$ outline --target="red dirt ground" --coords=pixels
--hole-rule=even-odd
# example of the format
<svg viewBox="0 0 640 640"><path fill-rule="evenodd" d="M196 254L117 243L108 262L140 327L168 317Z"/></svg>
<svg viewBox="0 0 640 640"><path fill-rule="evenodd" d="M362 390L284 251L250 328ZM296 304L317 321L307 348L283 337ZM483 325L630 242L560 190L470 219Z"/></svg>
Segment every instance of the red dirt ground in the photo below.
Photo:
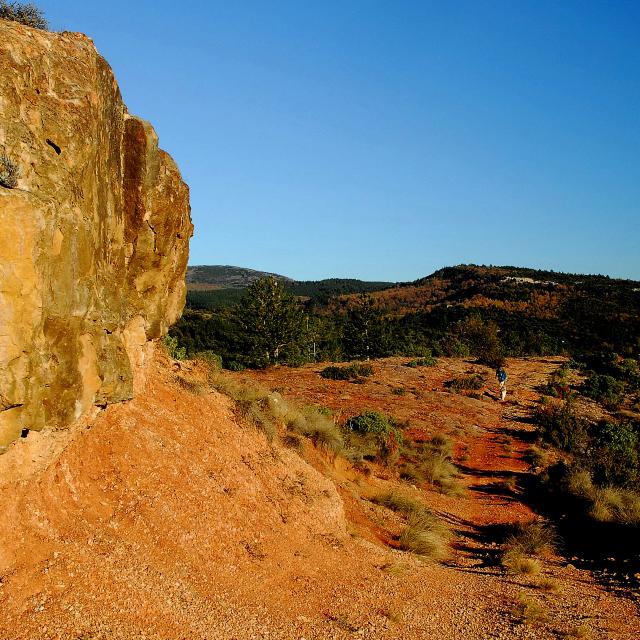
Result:
<svg viewBox="0 0 640 640"><path fill-rule="evenodd" d="M491 527L531 517L517 493L500 490L505 476L526 472L521 434L531 427L519 420L538 396L535 389L560 362L556 360L510 360L510 394L505 404L497 403L491 372L460 360L442 359L436 367L411 369L400 358L374 362L375 375L362 385L321 379L318 366L232 374L243 379L252 379L297 401L329 406L343 417L374 408L409 422L414 435L447 432L458 444L466 496L455 498L403 484L449 523L456 534L450 558L435 564L390 547L401 523L395 515L365 498L399 483L393 470L374 466L370 477L358 473L339 457L335 461L307 447L305 460L288 449L269 443L263 434L238 423L229 399L215 392L181 388L175 376L198 376L190 363L176 365L159 356L150 373L147 390L131 402L107 408L90 423L73 431L32 433L0 457L0 639L92 639L324 639L329 638L414 639L557 638L586 623L593 638L640 638L637 602L597 583L588 571L578 569L558 556L545 560L541 576L508 576L490 560L497 553ZM488 374L490 385L479 400L450 393L442 387L445 380L473 369ZM544 620L523 624L515 613L516 599L523 593L542 605ZM552 594L539 589L542 577L556 579L560 590ZM404 387L404 396L392 392L393 387Z"/></svg>

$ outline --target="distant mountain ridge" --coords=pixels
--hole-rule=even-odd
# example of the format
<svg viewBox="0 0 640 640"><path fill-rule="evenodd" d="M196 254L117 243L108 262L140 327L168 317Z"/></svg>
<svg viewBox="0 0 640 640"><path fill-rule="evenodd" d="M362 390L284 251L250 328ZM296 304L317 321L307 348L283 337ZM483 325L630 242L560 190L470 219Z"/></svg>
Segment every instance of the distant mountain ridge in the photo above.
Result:
<svg viewBox="0 0 640 640"><path fill-rule="evenodd" d="M332 278L314 281L298 281L283 275L240 267L224 265L201 265L188 268L186 278L188 291L186 304L193 308L213 309L230 306L239 302L245 289L258 280L265 277L273 277L284 283L285 287L291 294L321 303L327 303L330 297L380 291L397 285L392 282L372 282L349 278Z"/></svg>
<svg viewBox="0 0 640 640"><path fill-rule="evenodd" d="M187 268L186 280L188 288L192 290L240 289L248 287L256 281L265 277L273 277L284 282L294 282L291 278L278 274L229 265L198 265Z"/></svg>

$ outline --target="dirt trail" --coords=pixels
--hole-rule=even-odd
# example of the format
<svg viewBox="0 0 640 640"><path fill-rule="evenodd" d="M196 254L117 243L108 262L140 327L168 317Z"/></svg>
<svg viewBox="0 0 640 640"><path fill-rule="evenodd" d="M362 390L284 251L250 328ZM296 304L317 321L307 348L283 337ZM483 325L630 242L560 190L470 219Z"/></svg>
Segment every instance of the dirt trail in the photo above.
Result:
<svg viewBox="0 0 640 640"><path fill-rule="evenodd" d="M451 524L457 535L451 557L443 564L428 563L383 544L384 533L400 526L396 516L362 497L396 485L393 475L381 468L370 478L359 477L341 463L311 455L312 466L288 449L270 445L263 434L237 423L227 397L179 384L178 378L191 375L188 363L177 370L160 357L145 393L128 403L106 409L89 425L72 433L31 434L0 459L0 636L3 640L194 639L412 639L557 638L586 619L596 638L637 639L640 631L634 603L606 591L585 572L556 557L544 563L544 574L559 580L560 592L548 595L538 588L540 577L509 577L496 564L495 527L530 515L516 493L503 492L504 477L527 471L519 454L526 445L521 436L530 426L519 421L536 395L534 388L557 363L540 361L510 363L513 403L498 404L488 394L477 400L444 392L443 381L475 367L459 360L443 360L434 368L413 370L396 358L376 363L373 379L362 385L325 381L318 376L318 367L235 374L256 379L294 399L331 406L345 414L377 407L428 433L443 430L468 447L463 469L467 495L457 499L426 490L421 495L425 502ZM521 591L542 603L547 620L531 625L520 624L513 608ZM403 396L391 389L405 387Z"/></svg>

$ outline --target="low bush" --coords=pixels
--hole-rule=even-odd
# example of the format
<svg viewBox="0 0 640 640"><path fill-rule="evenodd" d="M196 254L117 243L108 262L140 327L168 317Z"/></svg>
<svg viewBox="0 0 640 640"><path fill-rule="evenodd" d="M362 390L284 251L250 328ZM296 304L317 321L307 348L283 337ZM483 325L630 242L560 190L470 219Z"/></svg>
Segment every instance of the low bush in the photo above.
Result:
<svg viewBox="0 0 640 640"><path fill-rule="evenodd" d="M16 188L20 174L18 166L6 155L0 155L0 186L10 189ZM0 12L3 6L0 5Z"/></svg>
<svg viewBox="0 0 640 640"><path fill-rule="evenodd" d="M534 414L534 419L537 424L539 433L544 441L559 449L571 453L581 453L586 446L588 431L588 421L579 415L572 400L562 401L550 401L543 398L543 402L539 405Z"/></svg>
<svg viewBox="0 0 640 640"><path fill-rule="evenodd" d="M562 399L567 399L570 394L570 389L569 376L570 370L569 366L565 363L551 374L543 390L543 394Z"/></svg>
<svg viewBox="0 0 640 640"><path fill-rule="evenodd" d="M609 409L614 409L619 406L624 397L625 385L622 381L617 379L610 375L602 375L594 373L585 380L582 389L582 393L586 396L598 402Z"/></svg>
<svg viewBox="0 0 640 640"><path fill-rule="evenodd" d="M427 366L428 367L437 365L437 359L430 355L425 357L411 360L404 365L411 368L423 367Z"/></svg>
<svg viewBox="0 0 640 640"><path fill-rule="evenodd" d="M340 367L333 365L327 367L320 372L320 376L326 379L352 381L358 381L364 378L370 377L373 373L373 369L372 365L364 363L354 363L349 365Z"/></svg>
<svg viewBox="0 0 640 640"><path fill-rule="evenodd" d="M639 475L639 439L637 430L631 423L618 421L602 421L595 427L591 449L589 453L589 462L595 483L601 486L634 487Z"/></svg>
<svg viewBox="0 0 640 640"><path fill-rule="evenodd" d="M382 414L376 411L366 411L361 414L354 416L347 421L345 425L346 430L363 436L365 440L374 441L377 452L383 459L387 459L394 454L396 454L403 441L402 435L400 431L393 420Z"/></svg>
<svg viewBox="0 0 640 640"><path fill-rule="evenodd" d="M48 29L48 24L41 9L31 3L15 2L8 2L5 0L0 0L0 19L17 22L30 27L44 30Z"/></svg>
<svg viewBox="0 0 640 640"><path fill-rule="evenodd" d="M477 374L470 374L454 378L451 380L446 382L444 385L458 393L462 391L476 391L481 389L484 385L484 381L481 375Z"/></svg>
<svg viewBox="0 0 640 640"><path fill-rule="evenodd" d="M205 363L208 366L214 369L218 370L222 368L222 359L219 355L214 352L210 350L204 350L196 353L194 357L195 360Z"/></svg>
<svg viewBox="0 0 640 640"><path fill-rule="evenodd" d="M162 344L163 344L169 357L175 360L184 360L186 357L186 351L185 347L178 347L178 339L168 334L162 339Z"/></svg>

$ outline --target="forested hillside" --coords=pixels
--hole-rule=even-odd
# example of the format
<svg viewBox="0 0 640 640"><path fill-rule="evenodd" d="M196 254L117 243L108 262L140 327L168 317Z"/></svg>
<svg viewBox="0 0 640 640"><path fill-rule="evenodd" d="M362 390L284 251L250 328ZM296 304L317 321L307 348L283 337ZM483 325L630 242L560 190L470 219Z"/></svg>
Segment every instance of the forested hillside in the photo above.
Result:
<svg viewBox="0 0 640 640"><path fill-rule="evenodd" d="M489 345L493 353L484 360L491 361L507 356L566 354L577 356L605 352L635 356L640 346L640 283L597 276L566 274L511 267L487 267L464 265L440 270L415 282L395 285L336 279L310 283L276 280L280 284L277 295L295 299L292 334L279 351L279 362L299 363L308 361L335 360L394 355L474 355L482 345ZM221 356L224 363L236 366L261 366L269 363L255 355L256 348L243 311L252 288L190 292L190 308L172 332L189 354L208 349ZM272 320L278 325L278 312L274 311Z"/></svg>

